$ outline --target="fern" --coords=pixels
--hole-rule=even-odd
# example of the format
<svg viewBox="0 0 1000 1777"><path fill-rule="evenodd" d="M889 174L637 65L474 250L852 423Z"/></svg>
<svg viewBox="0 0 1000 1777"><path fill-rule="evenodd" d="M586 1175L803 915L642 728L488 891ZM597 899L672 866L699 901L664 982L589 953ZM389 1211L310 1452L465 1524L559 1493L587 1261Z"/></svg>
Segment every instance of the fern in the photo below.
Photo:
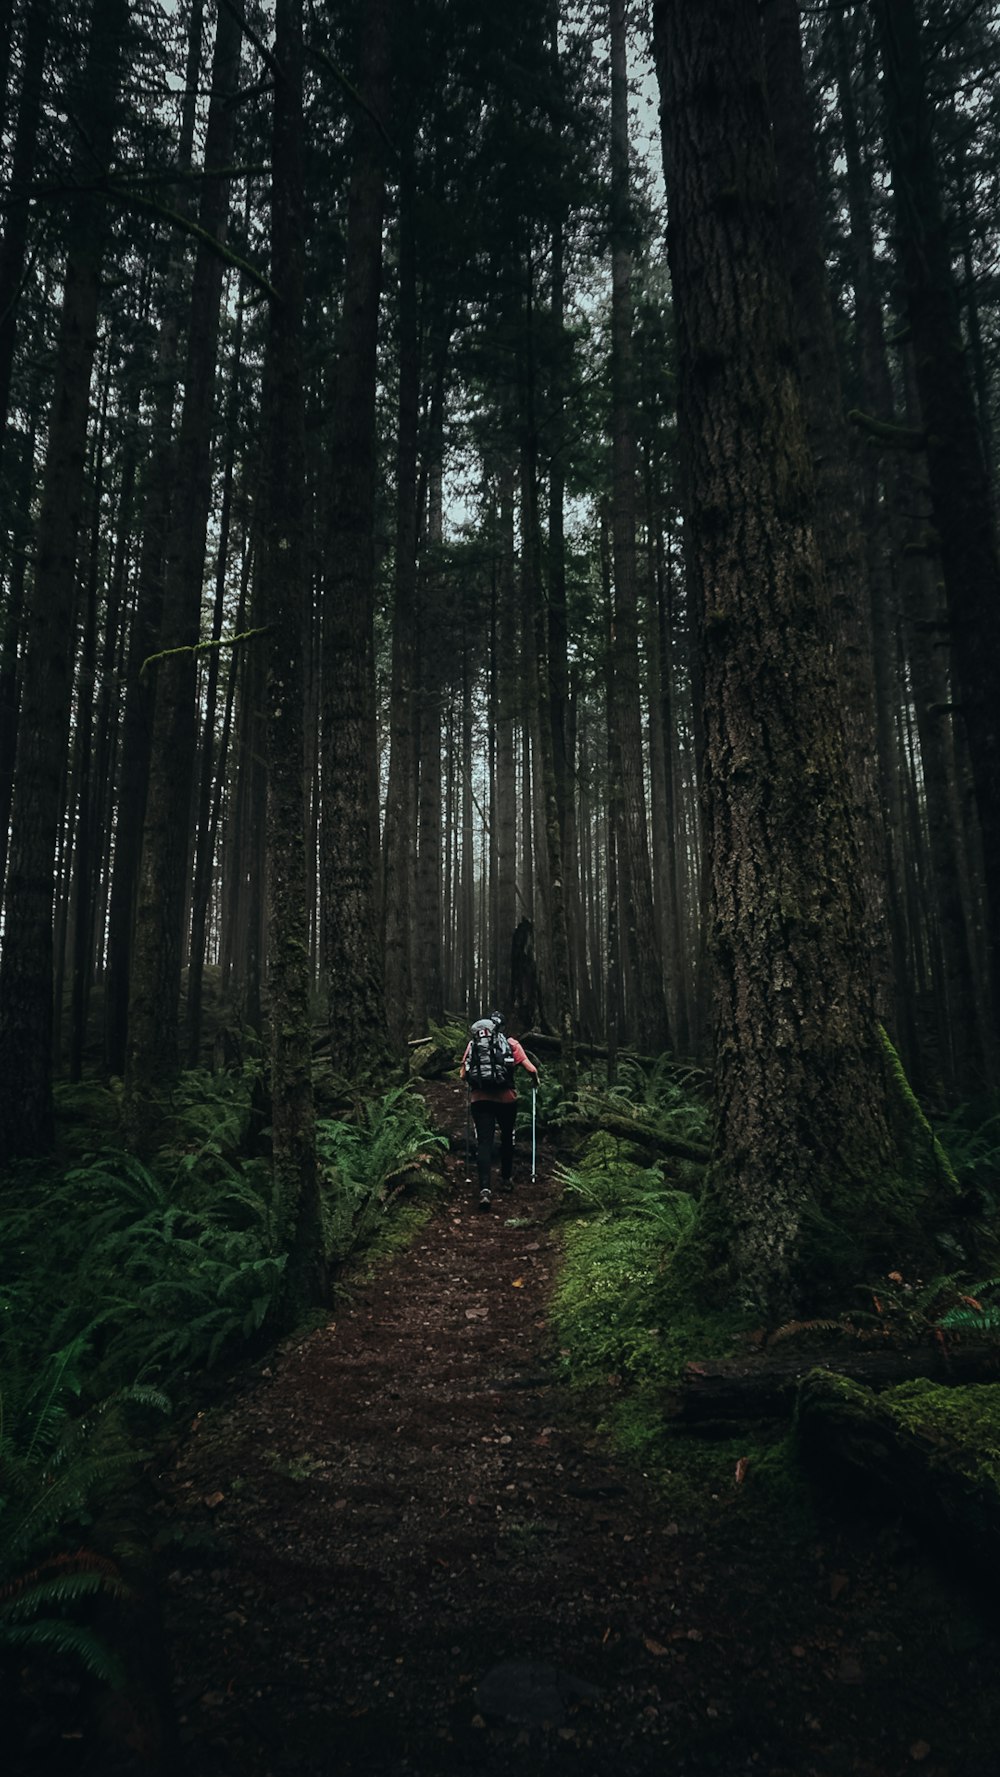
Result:
<svg viewBox="0 0 1000 1777"><path fill-rule="evenodd" d="M106 1496L117 1490L140 1456L124 1417L128 1408L138 1406L166 1411L166 1398L149 1390L123 1391L76 1420L70 1414L80 1392L80 1371L87 1352L83 1338L49 1356L36 1374L27 1374L18 1360L16 1343L7 1327L3 1347L3 1387L0 1393L0 1648L43 1648L74 1656L98 1676L114 1678L119 1667L110 1652L88 1628L61 1615L97 1594L118 1599L128 1592L117 1563L94 1549L61 1547Z"/></svg>
<svg viewBox="0 0 1000 1777"><path fill-rule="evenodd" d="M0 1647L18 1651L37 1649L74 1659L99 1681L112 1686L120 1686L123 1676L122 1662L94 1632L82 1625L60 1619L38 1618L22 1622L5 1622L0 1615Z"/></svg>
<svg viewBox="0 0 1000 1777"><path fill-rule="evenodd" d="M382 1216L391 1181L424 1161L429 1150L446 1146L446 1138L428 1129L423 1101L406 1085L364 1103L354 1122L343 1120L322 1120L317 1123L317 1147L324 1190L324 1236L327 1258L338 1262L368 1238Z"/></svg>

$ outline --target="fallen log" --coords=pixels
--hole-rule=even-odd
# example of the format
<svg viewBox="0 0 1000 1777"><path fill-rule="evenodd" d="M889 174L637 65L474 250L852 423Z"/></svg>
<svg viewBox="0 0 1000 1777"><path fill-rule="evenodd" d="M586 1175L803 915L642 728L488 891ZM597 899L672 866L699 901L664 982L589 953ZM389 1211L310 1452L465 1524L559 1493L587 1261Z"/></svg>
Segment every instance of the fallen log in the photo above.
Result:
<svg viewBox="0 0 1000 1777"><path fill-rule="evenodd" d="M803 1460L827 1478L833 1471L841 1482L861 1487L867 1500L875 1495L892 1510L918 1522L994 1575L1000 1567L1000 1474L996 1454L1000 1443L1000 1383L944 1390L938 1382L916 1381L881 1395L851 1380L823 1372L811 1372L800 1385L798 1423Z"/></svg>
<svg viewBox="0 0 1000 1777"><path fill-rule="evenodd" d="M705 1146L660 1130L653 1124L619 1113L602 1113L598 1118L571 1117L561 1120L558 1126L560 1145L566 1140L578 1146L591 1135L601 1133L613 1135L639 1149L653 1160L665 1156L688 1160L700 1165L707 1165L711 1152Z"/></svg>
<svg viewBox="0 0 1000 1777"><path fill-rule="evenodd" d="M849 1348L842 1344L832 1348L774 1355L767 1353L709 1364L689 1363L666 1403L668 1417L677 1425L695 1427L723 1421L745 1421L790 1416L805 1376L825 1372L835 1381L844 1378L877 1392L919 1378L949 1386L1000 1382L1000 1343L957 1344L949 1346L930 1340L911 1346Z"/></svg>

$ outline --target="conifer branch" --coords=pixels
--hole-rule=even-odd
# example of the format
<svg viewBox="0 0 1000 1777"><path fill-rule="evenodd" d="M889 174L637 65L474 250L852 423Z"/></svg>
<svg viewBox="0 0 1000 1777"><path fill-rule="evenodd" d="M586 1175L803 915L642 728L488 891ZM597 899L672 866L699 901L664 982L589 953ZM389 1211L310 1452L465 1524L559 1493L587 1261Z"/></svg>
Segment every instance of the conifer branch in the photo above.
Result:
<svg viewBox="0 0 1000 1777"><path fill-rule="evenodd" d="M271 633L273 626L269 624L241 632L234 635L163 650L147 657L140 668L140 679L145 673L147 668L165 659L188 654L194 655L214 649L233 648L240 644Z"/></svg>
<svg viewBox="0 0 1000 1777"><path fill-rule="evenodd" d="M280 301L279 294L265 277L255 268L195 222L174 209L125 188L111 186L108 194L120 198L125 204L136 206L175 226L209 248L233 268L239 270L261 294L272 300Z"/></svg>
<svg viewBox="0 0 1000 1777"><path fill-rule="evenodd" d="M927 444L927 436L925 431L881 420L854 407L847 414L848 421L882 444L891 448L916 452L924 450Z"/></svg>
<svg viewBox="0 0 1000 1777"><path fill-rule="evenodd" d="M315 44L310 43L307 50L332 74L355 104L365 112L375 126L392 155L398 158L398 150L388 133L381 119L359 91L350 81L325 50Z"/></svg>

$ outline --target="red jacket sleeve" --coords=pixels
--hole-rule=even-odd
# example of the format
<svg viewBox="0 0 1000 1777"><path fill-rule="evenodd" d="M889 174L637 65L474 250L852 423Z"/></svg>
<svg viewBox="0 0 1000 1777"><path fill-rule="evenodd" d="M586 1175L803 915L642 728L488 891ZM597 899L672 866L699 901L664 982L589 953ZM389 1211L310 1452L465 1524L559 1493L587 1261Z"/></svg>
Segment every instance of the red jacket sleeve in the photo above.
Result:
<svg viewBox="0 0 1000 1777"><path fill-rule="evenodd" d="M537 1069L528 1057L520 1042L515 1038L509 1036L508 1041L514 1058L515 1064L523 1066L531 1073L537 1075Z"/></svg>

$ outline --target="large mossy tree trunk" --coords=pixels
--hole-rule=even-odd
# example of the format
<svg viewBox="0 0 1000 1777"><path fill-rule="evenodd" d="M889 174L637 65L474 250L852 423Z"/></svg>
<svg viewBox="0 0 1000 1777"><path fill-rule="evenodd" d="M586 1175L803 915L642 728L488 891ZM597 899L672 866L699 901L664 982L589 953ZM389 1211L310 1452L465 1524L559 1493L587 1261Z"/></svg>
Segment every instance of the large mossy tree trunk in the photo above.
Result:
<svg viewBox="0 0 1000 1777"><path fill-rule="evenodd" d="M881 1017L888 1023L892 1003L890 950L886 906L884 845L880 818L871 606L858 514L860 485L850 449L832 303L824 256L824 228L817 184L814 121L804 73L798 0L765 0L762 9L764 51L778 184L784 262L788 273L805 423L816 483L815 526L817 543L827 582L836 658L842 684L847 763L845 786L862 872L860 884L876 977Z"/></svg>
<svg viewBox="0 0 1000 1777"><path fill-rule="evenodd" d="M20 712L0 972L0 1150L7 1159L47 1151L53 1139L52 1068L53 1012L53 875L73 681L79 533L83 514L90 383L96 345L101 266L108 225L107 204L92 188L92 165L107 166L113 145L127 16L126 0L104 0L93 8L86 62L76 103L84 142L77 169L79 185L70 198L69 233L33 582L27 609Z"/></svg>
<svg viewBox="0 0 1000 1777"><path fill-rule="evenodd" d="M878 1222L878 1187L900 1164L889 1118L891 1081L879 1030L838 686L831 655L829 603L814 533L815 488L797 373L757 7L752 0L710 0L694 9L676 0L657 0L654 25L670 218L669 247L678 337L680 426L686 478L687 561L699 634L704 691L706 848L711 887L709 944L714 976L718 1141L714 1185L743 1298L766 1316L787 1316L819 1287L834 1292L849 1279L814 1275L809 1223L815 1208L847 1228L862 1216Z"/></svg>
<svg viewBox="0 0 1000 1777"><path fill-rule="evenodd" d="M271 300L266 374L269 413L263 519L260 528L260 597L269 628L267 691L267 892L272 1158L289 1256L285 1293L289 1319L322 1298L324 1281L321 1207L318 1187L312 1071L311 985L304 761L304 649L307 603L305 410L302 356L305 242L304 235L302 82L303 65L301 0L278 0L276 18L271 214L272 281L278 292Z"/></svg>

